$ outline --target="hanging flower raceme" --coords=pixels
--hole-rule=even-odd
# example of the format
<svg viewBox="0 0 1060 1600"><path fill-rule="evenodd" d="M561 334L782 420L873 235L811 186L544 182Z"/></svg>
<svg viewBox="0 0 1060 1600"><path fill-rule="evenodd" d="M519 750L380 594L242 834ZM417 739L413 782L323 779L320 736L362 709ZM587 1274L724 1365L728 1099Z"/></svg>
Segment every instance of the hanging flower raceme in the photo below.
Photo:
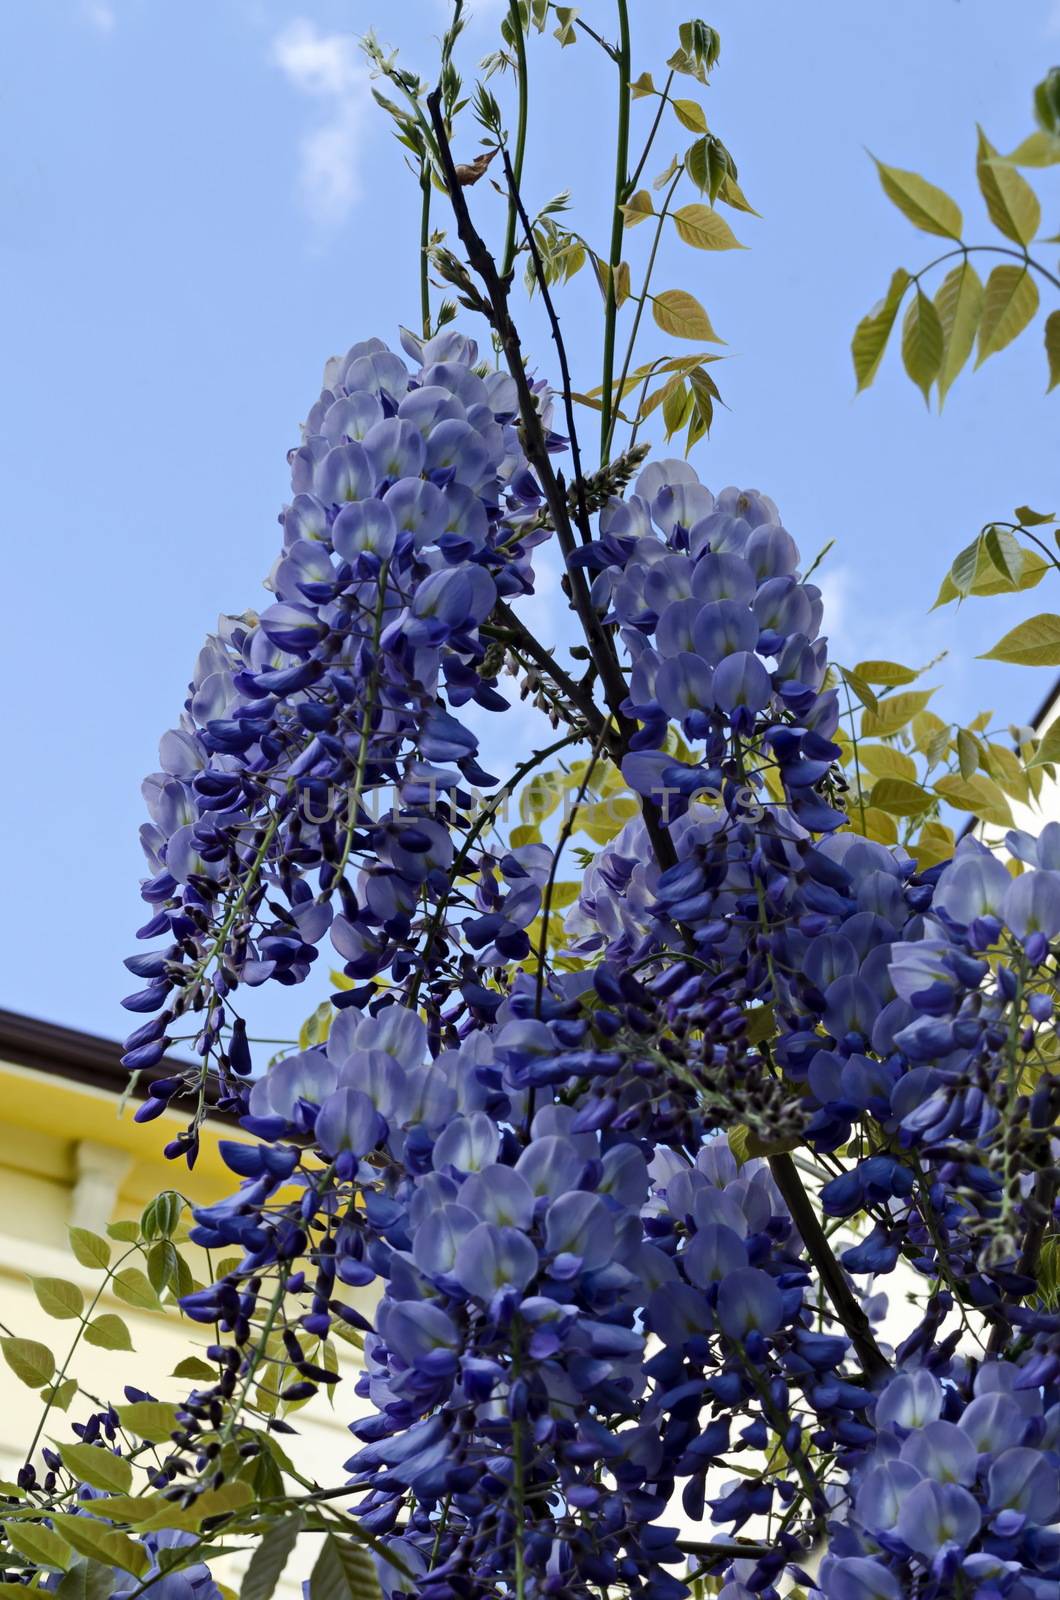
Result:
<svg viewBox="0 0 1060 1600"><path fill-rule="evenodd" d="M499 373L478 370L475 344L453 333L424 344L405 338L418 370L373 339L327 365L324 389L291 456L293 499L283 514L284 546L269 581L276 600L259 615L225 619L199 659L181 724L161 741L162 770L144 785L152 820L142 835L152 873L142 892L155 911L140 936L167 943L126 963L147 985L124 1003L152 1017L129 1040L126 1065L143 1069L161 1058L172 1019L188 1013L197 1018L199 1053L217 1056L230 992L242 984L302 981L328 932L352 975L365 978L394 965L399 974L425 902L440 910L433 948L445 947L445 908L454 854L450 828L474 785L493 782L476 761L477 741L454 712L470 699L491 710L503 709L478 628L497 602L532 588L529 550L547 534L529 521L541 498L513 428L515 386ZM217 1057L223 1072L245 1073L249 1065L237 1030L234 1046ZM149 1116L166 1100L163 1082L141 1115Z"/></svg>

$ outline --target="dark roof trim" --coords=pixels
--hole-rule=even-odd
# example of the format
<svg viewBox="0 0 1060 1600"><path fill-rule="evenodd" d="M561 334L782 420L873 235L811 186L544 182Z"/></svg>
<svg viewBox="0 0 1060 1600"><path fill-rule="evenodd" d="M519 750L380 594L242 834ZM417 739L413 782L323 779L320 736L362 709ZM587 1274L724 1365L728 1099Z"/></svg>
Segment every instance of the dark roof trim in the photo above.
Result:
<svg viewBox="0 0 1060 1600"><path fill-rule="evenodd" d="M1037 732L1040 728L1060 698L1060 677L1057 677L1040 705L1031 720L1031 725Z"/></svg>
<svg viewBox="0 0 1060 1600"><path fill-rule="evenodd" d="M118 1097L127 1094L138 1101L146 1098L152 1081L186 1070L190 1063L167 1057L152 1069L141 1072L135 1086L130 1089L130 1073L121 1063L123 1047L117 1042L0 1008L0 1059L50 1075L99 1089ZM219 1121L235 1123L231 1114L214 1111L213 1116ZM173 1102L173 1110L180 1111L180 1100ZM208 1091L207 1100L215 1099L215 1092Z"/></svg>

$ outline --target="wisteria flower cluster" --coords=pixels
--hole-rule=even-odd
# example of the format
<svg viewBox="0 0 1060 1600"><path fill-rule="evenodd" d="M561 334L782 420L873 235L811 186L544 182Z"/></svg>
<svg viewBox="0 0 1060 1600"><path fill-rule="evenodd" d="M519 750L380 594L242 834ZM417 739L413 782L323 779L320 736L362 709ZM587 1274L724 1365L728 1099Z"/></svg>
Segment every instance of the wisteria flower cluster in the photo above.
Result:
<svg viewBox="0 0 1060 1600"><path fill-rule="evenodd" d="M127 963L148 985L126 1003L151 1017L129 1040L128 1066L154 1068L179 1017L195 1017L200 1068L152 1083L142 1119L212 1076L251 1140L221 1144L240 1187L197 1213L193 1241L239 1263L181 1301L187 1317L216 1328L219 1384L190 1393L155 1487L177 1497L215 1480L219 1417L253 1456L251 1389L272 1373L268 1429L290 1431L295 1407L338 1378L320 1354L337 1332L364 1341L347 1493L391 1592L441 1600L625 1590L649 1600L679 1600L698 1564L729 1600L778 1595L791 1576L831 1600L1043 1598L1060 1575L1056 1490L1060 1316L1035 1294L1034 1258L1055 1210L1054 940L1060 933L1060 825L1008 841L1020 875L974 839L933 869L848 827L839 707L821 634L822 602L773 503L756 491L709 492L682 461L649 464L628 494L605 493L590 536L566 554L566 590L591 606L590 670L580 682L520 634L519 599L533 589L532 549L558 531L548 391L488 369L470 340L449 332L398 356L372 340L332 364L292 461L292 495L267 610L225 623L201 656L180 727L163 740L163 772L147 781L152 953ZM468 789L492 786L459 708L508 709L496 673L514 655L576 744L613 769L644 806L586 866L557 944L549 908L570 826L549 843L506 844L489 811L473 816ZM344 966L329 1032L254 1074L241 1006L243 987L305 980L327 943ZM896 1349L882 1338L880 1281L903 1261L923 1289L918 1325ZM604 647L627 657L622 702L607 699ZM681 1525L709 1520L713 1532L688 1556ZM197 1123L170 1152L195 1158ZM355 1302L373 1284L379 1300L370 1320Z"/></svg>

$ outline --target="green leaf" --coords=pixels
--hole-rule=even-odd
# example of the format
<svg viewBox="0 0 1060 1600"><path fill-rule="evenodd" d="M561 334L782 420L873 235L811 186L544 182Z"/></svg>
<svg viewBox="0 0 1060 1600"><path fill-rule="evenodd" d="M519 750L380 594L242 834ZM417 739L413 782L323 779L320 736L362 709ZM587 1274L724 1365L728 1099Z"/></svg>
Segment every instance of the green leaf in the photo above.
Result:
<svg viewBox="0 0 1060 1600"><path fill-rule="evenodd" d="M106 1232L110 1238L127 1243L136 1243L140 1237L138 1224L130 1220L120 1219L107 1225Z"/></svg>
<svg viewBox="0 0 1060 1600"><path fill-rule="evenodd" d="M149 1251L147 1261L147 1273L150 1283L160 1296L171 1283L175 1283L179 1272L180 1258L176 1248L169 1238L156 1240ZM332 1009L329 1002L325 1002L317 1010L326 1009L330 1020Z"/></svg>
<svg viewBox="0 0 1060 1600"><path fill-rule="evenodd" d="M958 759L961 777L968 780L973 777L978 769L980 761L980 747L975 737L964 728L958 728L956 738Z"/></svg>
<svg viewBox="0 0 1060 1600"><path fill-rule="evenodd" d="M1035 551L1020 544L1008 529L989 527L958 554L940 588L933 609L957 599L962 600L970 595L987 596L1024 591L1037 585L1049 569L1049 563Z"/></svg>
<svg viewBox="0 0 1060 1600"><path fill-rule="evenodd" d="M183 1197L172 1190L164 1190L154 1197L145 1208L141 1217L140 1227L144 1239L167 1239L172 1237L179 1223L184 1207ZM319 1044L326 1035L326 1029L321 1037L316 1037L310 1042Z"/></svg>
<svg viewBox="0 0 1060 1600"><path fill-rule="evenodd" d="M630 83L630 92L632 100L650 95L656 92L651 73L646 70Z"/></svg>
<svg viewBox="0 0 1060 1600"><path fill-rule="evenodd" d="M104 1313L92 1320L85 1328L84 1337L88 1343L104 1349L132 1351L134 1348L128 1328L120 1316L112 1313Z"/></svg>
<svg viewBox="0 0 1060 1600"><path fill-rule="evenodd" d="M70 1377L58 1383L47 1387L41 1391L41 1397L51 1408L63 1411L67 1410L78 1389L77 1379Z"/></svg>
<svg viewBox="0 0 1060 1600"><path fill-rule="evenodd" d="M839 665L838 669L846 684L852 688L863 706L873 711L877 709L878 699L866 681L855 671Z"/></svg>
<svg viewBox="0 0 1060 1600"><path fill-rule="evenodd" d="M578 36L576 26L577 8L558 6L554 7L559 26L554 31L554 35L563 47L576 43Z"/></svg>
<svg viewBox="0 0 1060 1600"><path fill-rule="evenodd" d="M962 229L962 215L956 203L944 192L915 173L884 165L873 157L883 189L887 196L917 228L928 233L959 240Z"/></svg>
<svg viewBox="0 0 1060 1600"><path fill-rule="evenodd" d="M30 1281L42 1310L47 1315L58 1320L66 1320L80 1317L84 1306L84 1295L76 1285L66 1280L48 1277L40 1278L31 1277Z"/></svg>
<svg viewBox="0 0 1060 1600"><path fill-rule="evenodd" d="M1053 310L1046 319L1044 333L1044 340L1049 372L1049 381L1046 393L1049 392L1060 383L1060 310Z"/></svg>
<svg viewBox="0 0 1060 1600"><path fill-rule="evenodd" d="M723 250L744 248L736 238L728 224L713 208L700 204L689 204L676 209L671 215L681 239L696 248L706 250Z"/></svg>
<svg viewBox="0 0 1060 1600"><path fill-rule="evenodd" d="M1014 516L1019 524L1024 527L1029 527L1049 524L1056 520L1055 513L1042 513L1034 511L1031 507L1023 505L1015 508Z"/></svg>
<svg viewBox="0 0 1060 1600"><path fill-rule="evenodd" d="M918 286L916 292L907 309L903 324L902 343L903 362L908 375L921 390L927 403L930 398L930 389L939 371L943 357L944 337L939 315L933 303Z"/></svg>
<svg viewBox="0 0 1060 1600"><path fill-rule="evenodd" d="M715 332L706 311L695 297L686 291L671 289L651 297L654 321L665 332L679 338L705 341L709 343L725 343Z"/></svg>
<svg viewBox="0 0 1060 1600"><path fill-rule="evenodd" d="M38 1341L15 1337L3 1337L0 1341L0 1348L9 1367L22 1382L32 1389L38 1389L50 1381L55 1371L55 1359L50 1349Z"/></svg>
<svg viewBox="0 0 1060 1600"><path fill-rule="evenodd" d="M213 1382L217 1380L218 1370L201 1359L193 1356L182 1359L173 1370L171 1376L196 1381Z"/></svg>
<svg viewBox="0 0 1060 1600"><path fill-rule="evenodd" d="M113 1454L103 1446L83 1444L64 1444L61 1448L62 1461L72 1475L98 1489L121 1494L127 1493L132 1483L132 1466L127 1459Z"/></svg>
<svg viewBox="0 0 1060 1600"><path fill-rule="evenodd" d="M109 1265L111 1257L111 1249L107 1240L90 1230L78 1227L69 1227L68 1234L71 1250L78 1262L87 1268L104 1269Z"/></svg>
<svg viewBox="0 0 1060 1600"><path fill-rule="evenodd" d="M887 293L859 323L854 333L851 348L859 392L871 384L879 367L903 295L911 277L903 267L894 272Z"/></svg>
<svg viewBox="0 0 1060 1600"><path fill-rule="evenodd" d="M865 737L888 737L897 732L926 707L935 689L922 690L909 690L880 699L877 712L865 711L862 722L862 732Z"/></svg>
<svg viewBox="0 0 1060 1600"><path fill-rule="evenodd" d="M1060 763L1060 721L1053 723L1046 731L1039 742L1038 747L1030 761L1026 764L1030 767L1037 767L1047 764Z"/></svg>
<svg viewBox="0 0 1060 1600"><path fill-rule="evenodd" d="M663 421L667 441L683 426L692 404L692 398L684 379L678 378L668 385L662 406Z"/></svg>
<svg viewBox="0 0 1060 1600"><path fill-rule="evenodd" d="M299 1513L294 1513L271 1525L257 1545L244 1575L240 1590L240 1600L270 1600L303 1527L305 1518Z"/></svg>
<svg viewBox="0 0 1060 1600"><path fill-rule="evenodd" d="M685 167L691 180L701 192L707 194L712 203L719 197L727 179L731 179L735 187L735 170L724 146L717 138L708 134L698 139L687 151L685 157Z"/></svg>
<svg viewBox="0 0 1060 1600"><path fill-rule="evenodd" d="M707 122L704 111L697 102L687 99L675 99L670 102L679 122L687 129L695 133L703 134L707 133Z"/></svg>
<svg viewBox="0 0 1060 1600"><path fill-rule="evenodd" d="M979 127L976 167L978 181L991 221L1005 236L1024 247L1034 239L1041 221L1040 205L1034 191L1013 165L997 158L997 152Z"/></svg>
<svg viewBox="0 0 1060 1600"><path fill-rule="evenodd" d="M1060 666L1060 616L1053 614L1039 614L1023 622L1004 636L994 647L978 658L1031 666Z"/></svg>
<svg viewBox="0 0 1060 1600"><path fill-rule="evenodd" d="M58 1600L107 1600L114 1587L114 1576L108 1565L83 1560L75 1563L60 1581L54 1593Z"/></svg>
<svg viewBox="0 0 1060 1600"><path fill-rule="evenodd" d="M902 686L914 682L919 673L898 663L883 659L872 659L856 663L853 670L866 682L888 686Z"/></svg>
<svg viewBox="0 0 1060 1600"><path fill-rule="evenodd" d="M993 269L986 283L979 333L977 366L1012 342L1030 322L1038 309L1039 297L1036 285L1027 268L1004 264Z"/></svg>
<svg viewBox="0 0 1060 1600"><path fill-rule="evenodd" d="M71 1547L56 1533L38 1523L11 1521L4 1524L4 1530L9 1541L16 1550L36 1565L65 1572L71 1563L72 1555Z"/></svg>
<svg viewBox="0 0 1060 1600"><path fill-rule="evenodd" d="M964 366L973 348L983 305L983 286L975 268L966 259L946 276L936 293L934 302L943 332L943 354L937 378L940 408L952 383Z"/></svg>
<svg viewBox="0 0 1060 1600"><path fill-rule="evenodd" d="M124 1534L109 1528L90 1516L54 1513L53 1520L57 1530L79 1554L141 1577L149 1564L148 1552L143 1545Z"/></svg>
<svg viewBox="0 0 1060 1600"><path fill-rule="evenodd" d="M140 1309L155 1310L161 1309L158 1297L147 1276L138 1268L128 1267L115 1274L111 1282L111 1288L116 1297L128 1304Z"/></svg>
<svg viewBox="0 0 1060 1600"><path fill-rule="evenodd" d="M153 1401L138 1401L116 1408L121 1426L138 1437L153 1443L167 1443L179 1426L176 1413L177 1407L171 1404Z"/></svg>
<svg viewBox="0 0 1060 1600"><path fill-rule="evenodd" d="M364 1546L328 1534L325 1539L309 1580L309 1600L379 1600L381 1592L372 1556Z"/></svg>
<svg viewBox="0 0 1060 1600"><path fill-rule="evenodd" d="M621 208L624 216L627 227L631 227L655 214L650 192L645 189L640 189L633 194L628 202Z"/></svg>

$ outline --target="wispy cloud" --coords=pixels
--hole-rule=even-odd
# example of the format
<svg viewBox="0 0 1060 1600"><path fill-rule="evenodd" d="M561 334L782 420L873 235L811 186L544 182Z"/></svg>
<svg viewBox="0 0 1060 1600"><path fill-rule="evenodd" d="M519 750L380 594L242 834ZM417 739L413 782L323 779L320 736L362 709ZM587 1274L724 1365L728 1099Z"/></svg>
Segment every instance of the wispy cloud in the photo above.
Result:
<svg viewBox="0 0 1060 1600"><path fill-rule="evenodd" d="M303 205L314 222L321 226L334 226L345 219L360 193L358 162L367 102L368 73L360 61L354 37L345 33L324 33L310 20L299 16L282 29L272 40L271 58L294 88L315 103L318 113L315 124L305 132L299 143L299 187Z"/></svg>

